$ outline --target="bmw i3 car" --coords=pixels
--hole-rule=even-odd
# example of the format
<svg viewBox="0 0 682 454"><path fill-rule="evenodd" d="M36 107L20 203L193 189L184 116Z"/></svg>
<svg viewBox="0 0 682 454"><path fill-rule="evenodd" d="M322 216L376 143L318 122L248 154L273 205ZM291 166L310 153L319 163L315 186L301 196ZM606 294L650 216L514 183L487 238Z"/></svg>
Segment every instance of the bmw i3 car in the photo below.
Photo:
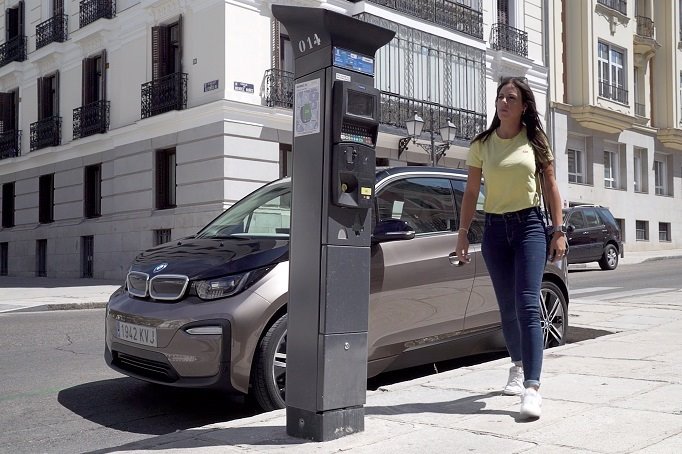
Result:
<svg viewBox="0 0 682 454"><path fill-rule="evenodd" d="M240 200L191 237L173 241L140 253L131 265L124 285L112 295L107 305L105 358L108 365L119 372L145 381L177 387L218 388L251 395L265 411L285 407L286 356L291 179L285 178L266 185ZM468 175L461 171L441 168L407 167L377 170L372 228L368 346L368 378L384 372L480 353L505 350L494 291L479 249L483 230L483 213L479 210L469 230L471 262L462 267L451 254L456 245L459 225L458 215ZM565 344L568 328L568 291L566 258L558 262L546 262L541 294L542 324L546 347ZM479 200L479 209L485 197L482 190Z"/></svg>

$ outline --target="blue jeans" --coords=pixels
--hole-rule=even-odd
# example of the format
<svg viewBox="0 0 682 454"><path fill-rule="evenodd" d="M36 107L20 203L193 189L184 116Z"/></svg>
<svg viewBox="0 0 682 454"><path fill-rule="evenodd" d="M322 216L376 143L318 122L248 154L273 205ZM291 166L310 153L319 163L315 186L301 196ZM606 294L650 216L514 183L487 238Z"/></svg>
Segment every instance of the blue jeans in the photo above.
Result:
<svg viewBox="0 0 682 454"><path fill-rule="evenodd" d="M502 214L486 214L482 246L482 254L490 275L500 310L503 334L511 358L515 363L522 362L524 373L524 387L539 386L542 366L544 344L541 324L540 303L540 292L543 272L547 258L547 239L539 208L529 208L515 212Z"/></svg>

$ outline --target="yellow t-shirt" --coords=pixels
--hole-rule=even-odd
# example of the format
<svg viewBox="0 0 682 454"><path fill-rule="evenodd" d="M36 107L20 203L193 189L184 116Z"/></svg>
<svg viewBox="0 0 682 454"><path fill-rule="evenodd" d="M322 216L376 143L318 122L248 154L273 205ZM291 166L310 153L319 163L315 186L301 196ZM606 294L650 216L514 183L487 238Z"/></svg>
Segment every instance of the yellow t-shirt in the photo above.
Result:
<svg viewBox="0 0 682 454"><path fill-rule="evenodd" d="M466 162L468 166L481 168L483 177L485 181L485 193L484 212L497 214L516 211L535 206L539 206L540 198L537 189L535 174L536 168L534 152L532 147L528 141L525 127L515 137L508 139L502 139L494 131L485 142L477 141L471 145Z"/></svg>

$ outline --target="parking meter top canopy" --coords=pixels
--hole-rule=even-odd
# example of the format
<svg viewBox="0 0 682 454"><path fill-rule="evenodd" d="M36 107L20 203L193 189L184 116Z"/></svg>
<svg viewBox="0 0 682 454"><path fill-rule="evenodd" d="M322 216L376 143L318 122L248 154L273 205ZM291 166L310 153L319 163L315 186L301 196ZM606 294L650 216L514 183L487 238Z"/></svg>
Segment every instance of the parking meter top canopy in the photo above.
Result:
<svg viewBox="0 0 682 454"><path fill-rule="evenodd" d="M321 68L332 65L332 47L347 49L369 56L374 56L377 50L387 43L395 36L395 32L354 18L346 15L321 8L298 7L279 5L272 5L273 16L285 26L289 34L296 59L296 78Z"/></svg>

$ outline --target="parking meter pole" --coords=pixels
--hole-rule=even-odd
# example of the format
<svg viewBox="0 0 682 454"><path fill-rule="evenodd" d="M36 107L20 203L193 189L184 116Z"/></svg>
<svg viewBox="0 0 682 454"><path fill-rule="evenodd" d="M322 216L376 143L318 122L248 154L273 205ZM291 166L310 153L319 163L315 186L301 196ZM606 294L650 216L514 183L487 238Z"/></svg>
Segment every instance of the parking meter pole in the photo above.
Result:
<svg viewBox="0 0 682 454"><path fill-rule="evenodd" d="M375 147L378 127L379 93L374 87L374 54L394 37L393 32L326 9L272 5L273 16L287 28L295 54L295 82L293 126L292 213L290 236L290 266L286 370L286 407L287 433L298 438L325 441L364 430L364 407L366 392L371 224L371 209L375 178Z"/></svg>

